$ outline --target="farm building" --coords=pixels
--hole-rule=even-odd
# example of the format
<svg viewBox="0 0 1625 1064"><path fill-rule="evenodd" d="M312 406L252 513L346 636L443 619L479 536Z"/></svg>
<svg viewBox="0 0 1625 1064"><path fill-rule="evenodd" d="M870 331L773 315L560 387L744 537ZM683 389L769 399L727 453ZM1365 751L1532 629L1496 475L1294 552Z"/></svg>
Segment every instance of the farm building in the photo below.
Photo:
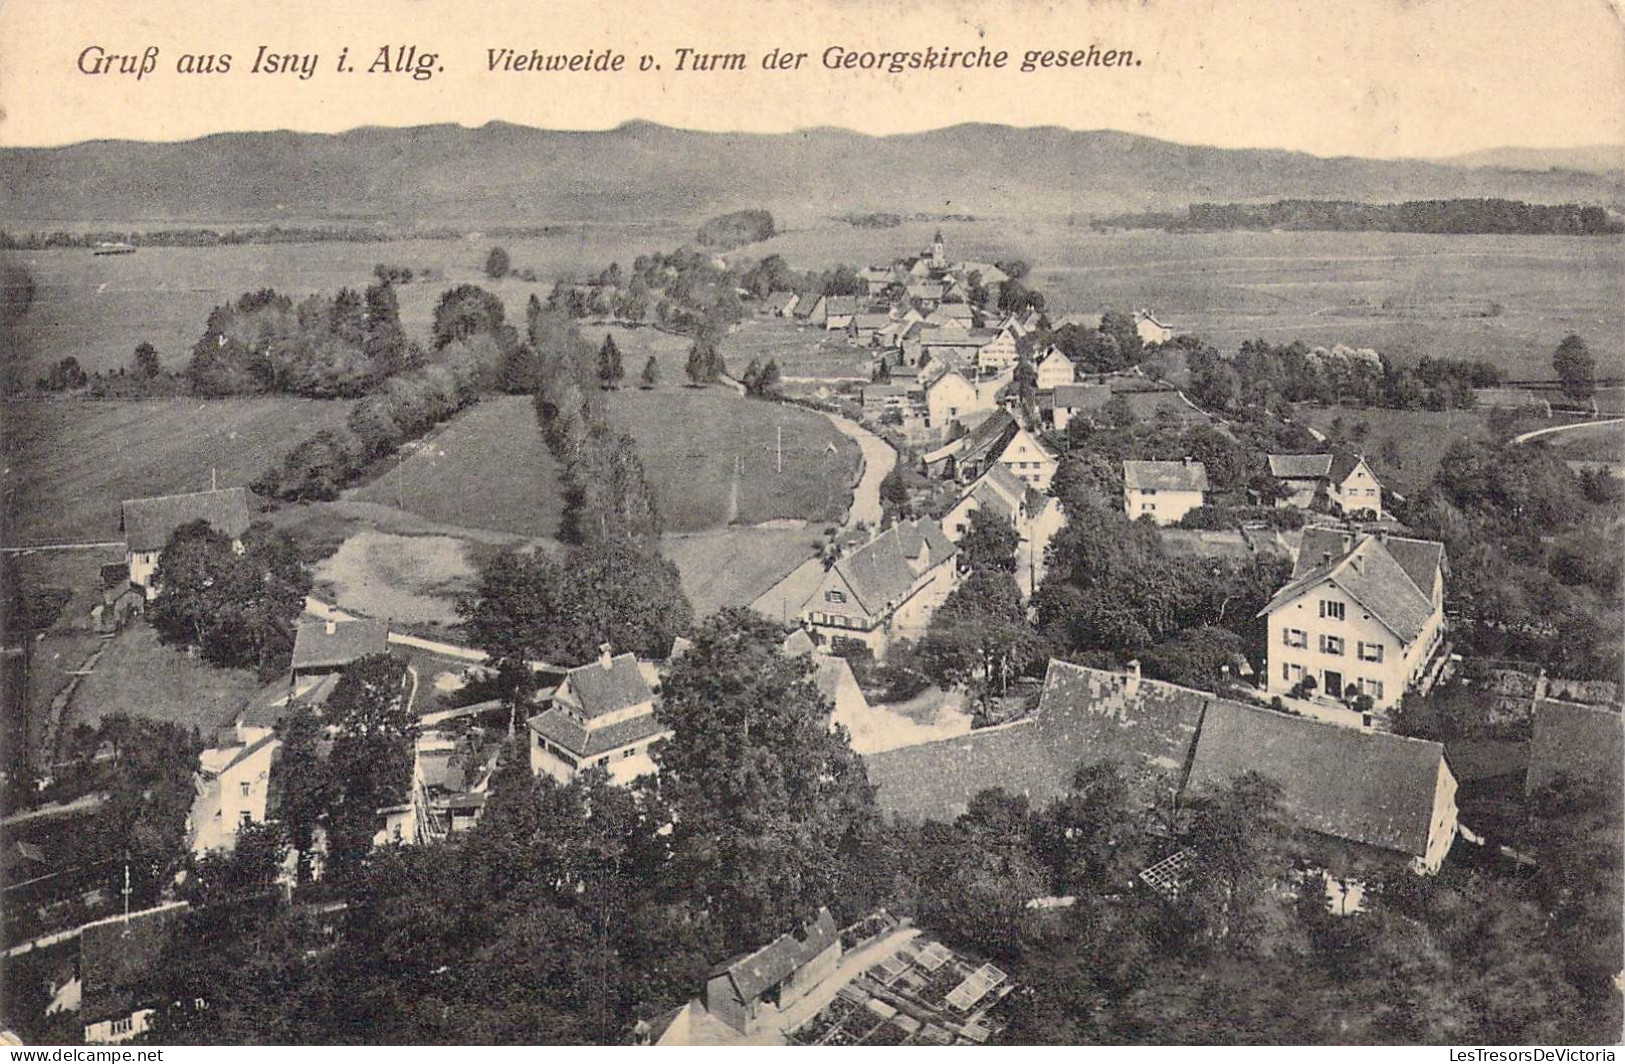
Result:
<svg viewBox="0 0 1625 1064"><path fill-rule="evenodd" d="M331 619L309 619L301 621L297 629L291 663L292 681L296 685L305 680L329 674L341 673L349 664L366 656L387 653L389 628L386 621L366 619L335 620Z"/></svg>
<svg viewBox="0 0 1625 1064"><path fill-rule="evenodd" d="M795 1002L835 970L841 955L841 944L836 925L828 909L821 909L813 921L795 933L786 933L759 950L724 962L713 971L705 987L703 1002L706 1011L741 1033L752 1033L768 1019Z"/></svg>
<svg viewBox="0 0 1625 1064"><path fill-rule="evenodd" d="M201 519L231 540L234 549L242 552L241 538L252 521L248 492L241 487L165 496L126 500L121 504L121 527L126 539L126 560L131 584L143 588L150 599L158 593L152 577L162 551L178 528Z"/></svg>
<svg viewBox="0 0 1625 1064"><path fill-rule="evenodd" d="M1187 458L1182 461L1124 461L1124 512L1132 521L1148 516L1158 525L1176 525L1186 513L1203 505L1208 485L1205 464Z"/></svg>
<svg viewBox="0 0 1625 1064"><path fill-rule="evenodd" d="M1103 409L1113 396L1111 386L1104 384L1077 384L1069 383L1057 386L1050 395L1040 397L1040 410L1041 416L1047 413L1049 421L1057 431L1065 431L1072 421L1080 417L1089 417Z"/></svg>

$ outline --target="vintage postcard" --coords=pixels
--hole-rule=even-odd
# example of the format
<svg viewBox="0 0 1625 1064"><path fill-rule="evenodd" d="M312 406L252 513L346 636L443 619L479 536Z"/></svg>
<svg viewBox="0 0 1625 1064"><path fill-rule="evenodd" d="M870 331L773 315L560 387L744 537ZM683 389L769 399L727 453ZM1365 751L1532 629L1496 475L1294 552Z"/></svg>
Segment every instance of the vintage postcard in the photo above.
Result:
<svg viewBox="0 0 1625 1064"><path fill-rule="evenodd" d="M908 0L10 1L0 5L0 1044L188 1052L191 1045L488 1046L1567 1046L1538 1060L1611 1060L1622 1035L1622 668L1625 664L1625 11L1605 0Z"/></svg>

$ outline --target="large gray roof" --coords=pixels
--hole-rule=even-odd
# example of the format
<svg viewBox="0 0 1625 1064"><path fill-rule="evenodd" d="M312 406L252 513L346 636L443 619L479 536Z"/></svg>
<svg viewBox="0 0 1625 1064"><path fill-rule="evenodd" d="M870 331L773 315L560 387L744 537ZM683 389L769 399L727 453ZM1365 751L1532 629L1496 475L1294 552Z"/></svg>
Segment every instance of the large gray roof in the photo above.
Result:
<svg viewBox="0 0 1625 1064"><path fill-rule="evenodd" d="M1152 461L1124 460L1123 467L1125 486L1133 490L1207 491L1209 487L1204 463L1195 460L1175 461Z"/></svg>
<svg viewBox="0 0 1625 1064"><path fill-rule="evenodd" d="M1265 615L1326 580L1338 586L1406 643L1416 638L1435 609L1433 589L1444 561L1443 545L1435 542L1353 532L1345 529L1315 527L1304 530L1292 579L1276 593L1260 615Z"/></svg>
<svg viewBox="0 0 1625 1064"><path fill-rule="evenodd" d="M291 665L292 670L341 667L365 656L387 652L388 623L382 620L360 619L331 622L332 631L328 630L329 622L320 619L301 621L297 630Z"/></svg>
<svg viewBox="0 0 1625 1064"><path fill-rule="evenodd" d="M121 523L129 550L138 552L162 550L176 529L197 520L205 520L216 530L233 539L240 538L252 521L246 488L238 488L127 500L121 504Z"/></svg>
<svg viewBox="0 0 1625 1064"><path fill-rule="evenodd" d="M826 908L820 910L813 922L806 926L802 938L792 934L783 934L762 949L729 962L724 969L745 1002L753 1001L769 988L779 983L822 953L839 942L839 935L832 916Z"/></svg>
<svg viewBox="0 0 1625 1064"><path fill-rule="evenodd" d="M1221 786L1249 770L1271 778L1281 786L1284 810L1300 826L1315 832L1420 857L1426 853L1443 748L1439 743L1347 728L1218 699L1209 706L1203 720L1187 785L1188 793Z"/></svg>
<svg viewBox="0 0 1625 1064"><path fill-rule="evenodd" d="M899 522L849 555L837 561L834 567L867 612L872 616L881 614L891 605L906 597L921 574L915 572L908 559L920 557L922 545L929 548L928 567L934 567L952 555L956 549L934 520L921 519L914 522Z"/></svg>
<svg viewBox="0 0 1625 1064"><path fill-rule="evenodd" d="M1625 729L1620 712L1614 709L1541 698L1534 706L1526 785L1530 792L1538 790L1563 775L1577 781L1588 781L1616 791L1620 786L1625 756Z"/></svg>
<svg viewBox="0 0 1625 1064"><path fill-rule="evenodd" d="M652 700L653 695L633 653L627 653L611 658L607 668L601 660L569 670L567 677L570 689L588 720Z"/></svg>

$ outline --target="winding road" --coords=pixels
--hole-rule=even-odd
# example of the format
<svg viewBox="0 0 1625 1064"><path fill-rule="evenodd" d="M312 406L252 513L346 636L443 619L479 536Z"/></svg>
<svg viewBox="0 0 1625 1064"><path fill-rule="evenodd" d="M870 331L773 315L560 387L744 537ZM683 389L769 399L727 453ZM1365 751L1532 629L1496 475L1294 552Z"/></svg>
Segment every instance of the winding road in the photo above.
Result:
<svg viewBox="0 0 1625 1064"><path fill-rule="evenodd" d="M855 441L859 445L863 459L858 483L854 487L852 503L844 527L851 528L861 522L872 529L878 528L884 511L880 500L880 484L896 465L897 452L887 441L856 423L840 415L825 410L825 415L838 431Z"/></svg>
<svg viewBox="0 0 1625 1064"><path fill-rule="evenodd" d="M1526 443L1536 439L1563 432L1604 427L1612 425L1625 424L1625 418L1614 418L1604 420L1579 422L1543 428L1523 433L1512 438L1511 442L1517 444Z"/></svg>

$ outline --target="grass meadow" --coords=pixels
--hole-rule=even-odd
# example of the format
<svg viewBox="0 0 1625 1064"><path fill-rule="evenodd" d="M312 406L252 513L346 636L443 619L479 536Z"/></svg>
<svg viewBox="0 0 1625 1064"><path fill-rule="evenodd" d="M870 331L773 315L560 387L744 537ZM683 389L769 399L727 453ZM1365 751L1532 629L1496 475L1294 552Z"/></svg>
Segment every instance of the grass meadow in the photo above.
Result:
<svg viewBox="0 0 1625 1064"><path fill-rule="evenodd" d="M245 399L108 401L46 400L13 403L8 409L5 442L4 500L14 525L6 533L8 542L19 544L119 540L120 502L124 499L209 489L212 473L221 487L246 485L299 442L317 430L343 424L351 404L347 401L325 401L278 397L258 397Z"/></svg>

